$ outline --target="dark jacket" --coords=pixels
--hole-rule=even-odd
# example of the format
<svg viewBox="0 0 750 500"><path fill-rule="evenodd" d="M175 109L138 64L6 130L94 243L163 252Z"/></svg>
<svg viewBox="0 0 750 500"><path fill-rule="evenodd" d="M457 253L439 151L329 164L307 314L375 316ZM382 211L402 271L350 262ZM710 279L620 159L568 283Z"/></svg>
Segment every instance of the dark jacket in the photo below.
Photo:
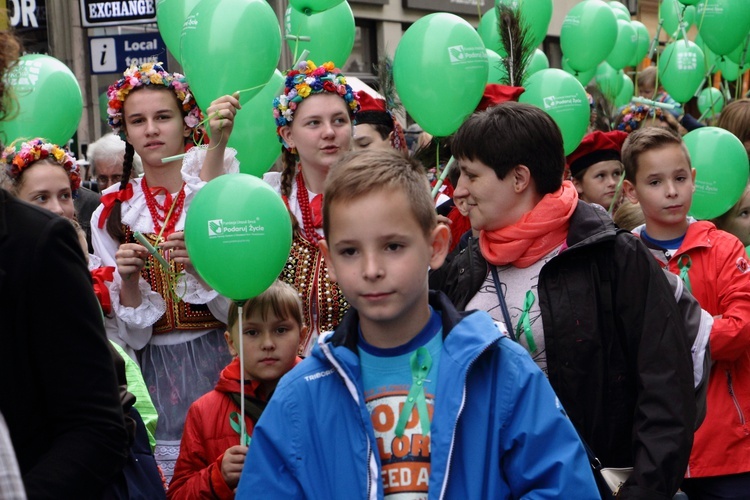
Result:
<svg viewBox="0 0 750 500"><path fill-rule="evenodd" d="M98 306L79 241L70 222L49 212L19 201L0 188L0 382L0 410L6 418L29 498L97 498L106 484L120 471L127 456L127 439L114 368Z"/></svg>
<svg viewBox="0 0 750 500"><path fill-rule="evenodd" d="M578 430L605 467L634 467L634 473L621 491L621 498L671 498L682 480L692 445L695 410L692 364L684 327L670 286L658 265L641 242L631 234L617 231L608 215L580 201L571 219L566 249L546 264L539 274L538 291L543 323L550 382ZM466 249L453 256L446 267L435 271L430 280L431 288L441 288L460 307L465 307L484 281L489 269L475 240Z"/></svg>

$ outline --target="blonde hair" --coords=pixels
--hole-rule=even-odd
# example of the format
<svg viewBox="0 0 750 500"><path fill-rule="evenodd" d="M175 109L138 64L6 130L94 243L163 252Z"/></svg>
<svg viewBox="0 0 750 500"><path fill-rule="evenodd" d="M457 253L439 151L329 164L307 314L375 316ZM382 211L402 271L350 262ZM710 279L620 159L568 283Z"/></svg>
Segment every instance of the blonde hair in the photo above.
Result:
<svg viewBox="0 0 750 500"><path fill-rule="evenodd" d="M716 125L734 134L743 143L750 141L750 99L744 98L729 103L722 111Z"/></svg>
<svg viewBox="0 0 750 500"><path fill-rule="evenodd" d="M655 66L649 66L644 69L638 73L637 78L637 83L639 88L645 85L648 86L653 86L655 91L658 89L656 89L657 67Z"/></svg>
<svg viewBox="0 0 750 500"><path fill-rule="evenodd" d="M291 318L302 328L304 324L301 300L296 290L287 283L275 280L268 289L256 297L248 300L243 305L243 320L248 320L254 313L259 313L264 322L271 312L278 318ZM227 328L233 336L238 334L239 307L236 303L232 303L228 313Z"/></svg>
<svg viewBox="0 0 750 500"><path fill-rule="evenodd" d="M620 206L615 212L613 216L613 220L616 225L621 228L630 231L641 225L645 224L645 217L643 214L640 204L635 204L626 199L625 198Z"/></svg>
<svg viewBox="0 0 750 500"><path fill-rule="evenodd" d="M379 190L395 191L400 190L407 196L412 213L426 236L437 226L436 212L429 188L429 184L423 168L417 161L397 151L371 150L361 150L349 153L332 167L326 179L323 212L323 227L326 238L330 234L331 206L336 202L352 201Z"/></svg>

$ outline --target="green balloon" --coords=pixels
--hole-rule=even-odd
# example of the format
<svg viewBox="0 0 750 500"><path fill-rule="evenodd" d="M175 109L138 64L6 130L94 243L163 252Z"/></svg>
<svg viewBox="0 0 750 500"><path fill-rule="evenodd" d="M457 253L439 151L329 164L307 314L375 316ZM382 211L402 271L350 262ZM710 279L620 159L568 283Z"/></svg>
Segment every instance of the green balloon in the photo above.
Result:
<svg viewBox="0 0 750 500"><path fill-rule="evenodd" d="M100 119L106 124L108 120L108 111L107 113L108 105L108 98L106 92L102 92L98 98L98 102L100 114Z"/></svg>
<svg viewBox="0 0 750 500"><path fill-rule="evenodd" d="M696 12L695 7L682 5L676 0L662 0L659 10L664 30L671 39L682 39L684 34L686 34L695 21Z"/></svg>
<svg viewBox="0 0 750 500"><path fill-rule="evenodd" d="M496 53L501 57L506 57L507 55L498 31L498 26L497 9L494 8L487 11L481 18L477 31L486 48Z"/></svg>
<svg viewBox="0 0 750 500"><path fill-rule="evenodd" d="M718 69L719 56L717 56L706 46L701 37L699 33L695 38L695 44L703 51L704 55L704 61L707 69L713 67L712 73L715 73Z"/></svg>
<svg viewBox="0 0 750 500"><path fill-rule="evenodd" d="M170 52L176 60L181 61L181 55L180 48L183 25L189 16L194 7L198 4L200 0L157 0L156 5L156 11L157 23L160 34Z"/></svg>
<svg viewBox="0 0 750 500"><path fill-rule="evenodd" d="M530 37L532 46L536 47L540 45L546 37L550 22L552 17L553 5L552 0L495 0L495 6L504 5L520 11L520 17L527 30Z"/></svg>
<svg viewBox="0 0 750 500"><path fill-rule="evenodd" d="M604 95L610 102L614 102L621 91L623 86L622 71L614 68L606 62L603 62L597 67L595 79L599 88Z"/></svg>
<svg viewBox="0 0 750 500"><path fill-rule="evenodd" d="M503 59L496 53L490 49L486 49L488 64L488 76L487 83L494 84L502 84L507 85L509 80L507 72L503 63Z"/></svg>
<svg viewBox="0 0 750 500"><path fill-rule="evenodd" d="M563 56L561 61L562 69L566 72L574 76L584 87L588 85L594 77L596 73L597 68L593 68L585 71L580 72L573 69L570 65L567 57Z"/></svg>
<svg viewBox="0 0 750 500"><path fill-rule="evenodd" d="M590 110L588 98L585 90L579 81L571 75L559 69L544 69L531 76L525 84L526 91L519 97L519 101L536 106L548 113L556 123L562 132L565 155L570 154L577 148L585 134L590 120Z"/></svg>
<svg viewBox="0 0 750 500"><path fill-rule="evenodd" d="M343 67L351 53L354 43L356 32L354 16L348 2L343 2L327 10L307 15L293 8L289 12L289 26L286 33L287 37L291 36L310 37L310 41L299 41L287 38L287 43L295 60L304 49L310 51L307 59L319 64L329 61L333 62L336 67Z"/></svg>
<svg viewBox="0 0 750 500"><path fill-rule="evenodd" d="M705 0L680 0L678 1L684 5L694 5L700 2Z"/></svg>
<svg viewBox="0 0 750 500"><path fill-rule="evenodd" d="M638 35L630 21L618 20L617 25L618 32L615 46L607 57L606 62L616 69L622 69L630 64L636 51L638 43Z"/></svg>
<svg viewBox="0 0 750 500"><path fill-rule="evenodd" d="M307 15L314 13L319 13L337 6L343 2L343 0L289 0L289 5L296 10Z"/></svg>
<svg viewBox="0 0 750 500"><path fill-rule="evenodd" d="M270 110L272 101L280 92L284 85L285 77L277 69L258 95L245 104L238 111L235 117L234 126L228 145L236 150L241 172L259 177L269 170L280 154L281 150L281 145L278 139L275 120Z"/></svg>
<svg viewBox="0 0 750 500"><path fill-rule="evenodd" d="M737 80L741 72L739 65L735 63L729 59L725 57L721 57L717 63L717 70L722 72L721 73L722 78L728 81L732 82ZM750 65L749 63L745 68L746 71Z"/></svg>
<svg viewBox="0 0 750 500"><path fill-rule="evenodd" d="M634 84L631 78L627 74L622 73L621 75L622 85L621 89L614 100L614 103L617 108L624 106L631 102L631 100L634 95Z"/></svg>
<svg viewBox="0 0 750 500"><path fill-rule="evenodd" d="M10 100L8 118L0 123L1 139L4 144L8 144L16 139L22 138L27 139L42 137L55 144L65 145L76 131L83 112L83 101L81 91L75 75L64 63L53 57L41 54L29 54L20 57L17 64L5 77L6 84L12 89L15 99Z"/></svg>
<svg viewBox="0 0 750 500"><path fill-rule="evenodd" d="M719 114L723 108L725 103L724 97L721 91L713 87L709 87L702 90L699 95L697 104L700 112L703 115L707 118L713 118Z"/></svg>
<svg viewBox="0 0 750 500"><path fill-rule="evenodd" d="M637 35L637 40L636 49L632 60L630 66L637 66L648 54L651 42L651 37L645 25L639 21L631 21L631 24L635 30Z"/></svg>
<svg viewBox="0 0 750 500"><path fill-rule="evenodd" d="M698 219L712 219L725 213L739 200L747 185L749 166L747 153L741 141L733 133L717 127L701 127L686 134L683 139L690 154L692 167L696 169L696 179L690 215Z"/></svg>
<svg viewBox="0 0 750 500"><path fill-rule="evenodd" d="M217 2L210 0L201 0L191 13L183 29L181 43L182 64L191 89L201 109L205 110L212 101L222 96L242 90L240 102L245 103L258 93L271 76L278 63L281 50L281 37L277 19L273 10L265 0L224 0Z"/></svg>
<svg viewBox="0 0 750 500"><path fill-rule="evenodd" d="M750 34L748 37L726 56L728 58L735 63L740 64L744 52L744 63L750 62Z"/></svg>
<svg viewBox="0 0 750 500"><path fill-rule="evenodd" d="M529 59L524 75L525 80L535 73L541 70L549 68L549 61L545 53L539 49L535 49L535 50Z"/></svg>
<svg viewBox="0 0 750 500"><path fill-rule="evenodd" d="M727 55L733 50L747 37L750 30L750 2L743 0L706 0L698 3L696 13L699 20L699 31L705 44L717 55Z"/></svg>
<svg viewBox="0 0 750 500"><path fill-rule="evenodd" d="M701 49L694 43L687 40L679 40L667 45L660 57L658 63L658 72L662 86L676 102L684 103L691 99L701 84L706 72L704 55Z"/></svg>
<svg viewBox="0 0 750 500"><path fill-rule="evenodd" d="M594 68L607 57L614 47L617 37L617 20L611 8L601 0L588 0L575 5L566 16L561 27L560 38L562 53L568 57L570 66L577 71L583 71Z"/></svg>
<svg viewBox="0 0 750 500"><path fill-rule="evenodd" d="M257 296L270 286L278 276L287 260L291 246L292 232L290 216L280 196L262 180L250 175L240 173L223 175L211 181L197 193L188 211L185 226L185 243L192 263L200 276L214 289L222 295L234 300L244 300Z"/></svg>
<svg viewBox="0 0 750 500"><path fill-rule="evenodd" d="M486 49L477 31L467 22L456 15L445 13L434 13L421 18L409 27L401 39L396 49L393 62L393 76L396 89L405 108L423 130L437 137L444 137L452 134L475 109L482 97L489 73L489 68ZM440 75L435 78L426 78L426 75Z"/></svg>
<svg viewBox="0 0 750 500"><path fill-rule="evenodd" d="M630 12L626 6L622 3L617 0L612 0L608 2L609 6L613 11L618 20L622 20L630 22L631 18Z"/></svg>

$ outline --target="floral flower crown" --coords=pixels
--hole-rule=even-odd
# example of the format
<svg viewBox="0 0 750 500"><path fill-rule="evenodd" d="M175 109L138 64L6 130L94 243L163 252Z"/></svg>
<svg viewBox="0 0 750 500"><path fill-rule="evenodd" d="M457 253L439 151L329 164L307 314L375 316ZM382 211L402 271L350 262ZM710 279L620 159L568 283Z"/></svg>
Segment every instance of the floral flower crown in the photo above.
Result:
<svg viewBox="0 0 750 500"><path fill-rule="evenodd" d="M145 86L163 86L173 91L180 102L185 113L184 123L194 130L203 119L202 113L186 82L184 75L177 73L169 73L165 71L161 63L149 63L138 66L132 66L124 72L123 77L109 87L107 92L108 102L108 122L114 133L119 135L124 141L123 118L122 109L126 97L133 89Z"/></svg>
<svg viewBox="0 0 750 500"><path fill-rule="evenodd" d="M6 165L7 174L13 182L17 182L23 171L31 166L36 162L42 160L52 161L62 166L67 173L70 179L71 191L76 195L81 183L80 171L75 159L71 153L55 144L47 142L40 138L36 138L26 142L22 142L18 151L14 143L3 150L2 158Z"/></svg>
<svg viewBox="0 0 750 500"><path fill-rule="evenodd" d="M310 95L327 92L341 96L349 107L350 112L353 116L359 109L359 104L351 87L347 84L345 76L341 72L332 62L327 62L318 67L311 61L302 61L296 68L289 71L286 77L284 93L273 100L273 112L277 127L282 127L290 124L293 120L294 113L299 103Z"/></svg>
<svg viewBox="0 0 750 500"><path fill-rule="evenodd" d="M657 107L651 107L647 105L635 105L629 104L621 111L619 121L615 129L629 133L638 129L642 121L648 118L657 119L665 122L666 119L661 108Z"/></svg>

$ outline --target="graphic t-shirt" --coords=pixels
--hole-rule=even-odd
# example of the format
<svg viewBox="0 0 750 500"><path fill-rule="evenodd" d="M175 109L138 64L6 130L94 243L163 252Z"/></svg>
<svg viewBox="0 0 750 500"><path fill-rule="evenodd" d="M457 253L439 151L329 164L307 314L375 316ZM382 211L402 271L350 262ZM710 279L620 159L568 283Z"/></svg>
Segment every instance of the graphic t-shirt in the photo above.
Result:
<svg viewBox="0 0 750 500"><path fill-rule="evenodd" d="M381 349L368 344L360 334L358 346L366 405L370 413L382 466L381 472L384 488L384 497L390 500L415 500L427 498L430 470L430 456L431 452L429 428L423 429L416 399L409 415L402 437L397 436L397 426L402 408L407 404L414 379L412 372L412 356L423 346L430 355L427 364L431 364L422 384L414 386L424 392L427 414L431 423L433 411L439 362L442 345L442 327L440 315L431 309L430 319L422 331L407 344L395 348ZM421 350L416 360L420 366L424 364L426 357Z"/></svg>

